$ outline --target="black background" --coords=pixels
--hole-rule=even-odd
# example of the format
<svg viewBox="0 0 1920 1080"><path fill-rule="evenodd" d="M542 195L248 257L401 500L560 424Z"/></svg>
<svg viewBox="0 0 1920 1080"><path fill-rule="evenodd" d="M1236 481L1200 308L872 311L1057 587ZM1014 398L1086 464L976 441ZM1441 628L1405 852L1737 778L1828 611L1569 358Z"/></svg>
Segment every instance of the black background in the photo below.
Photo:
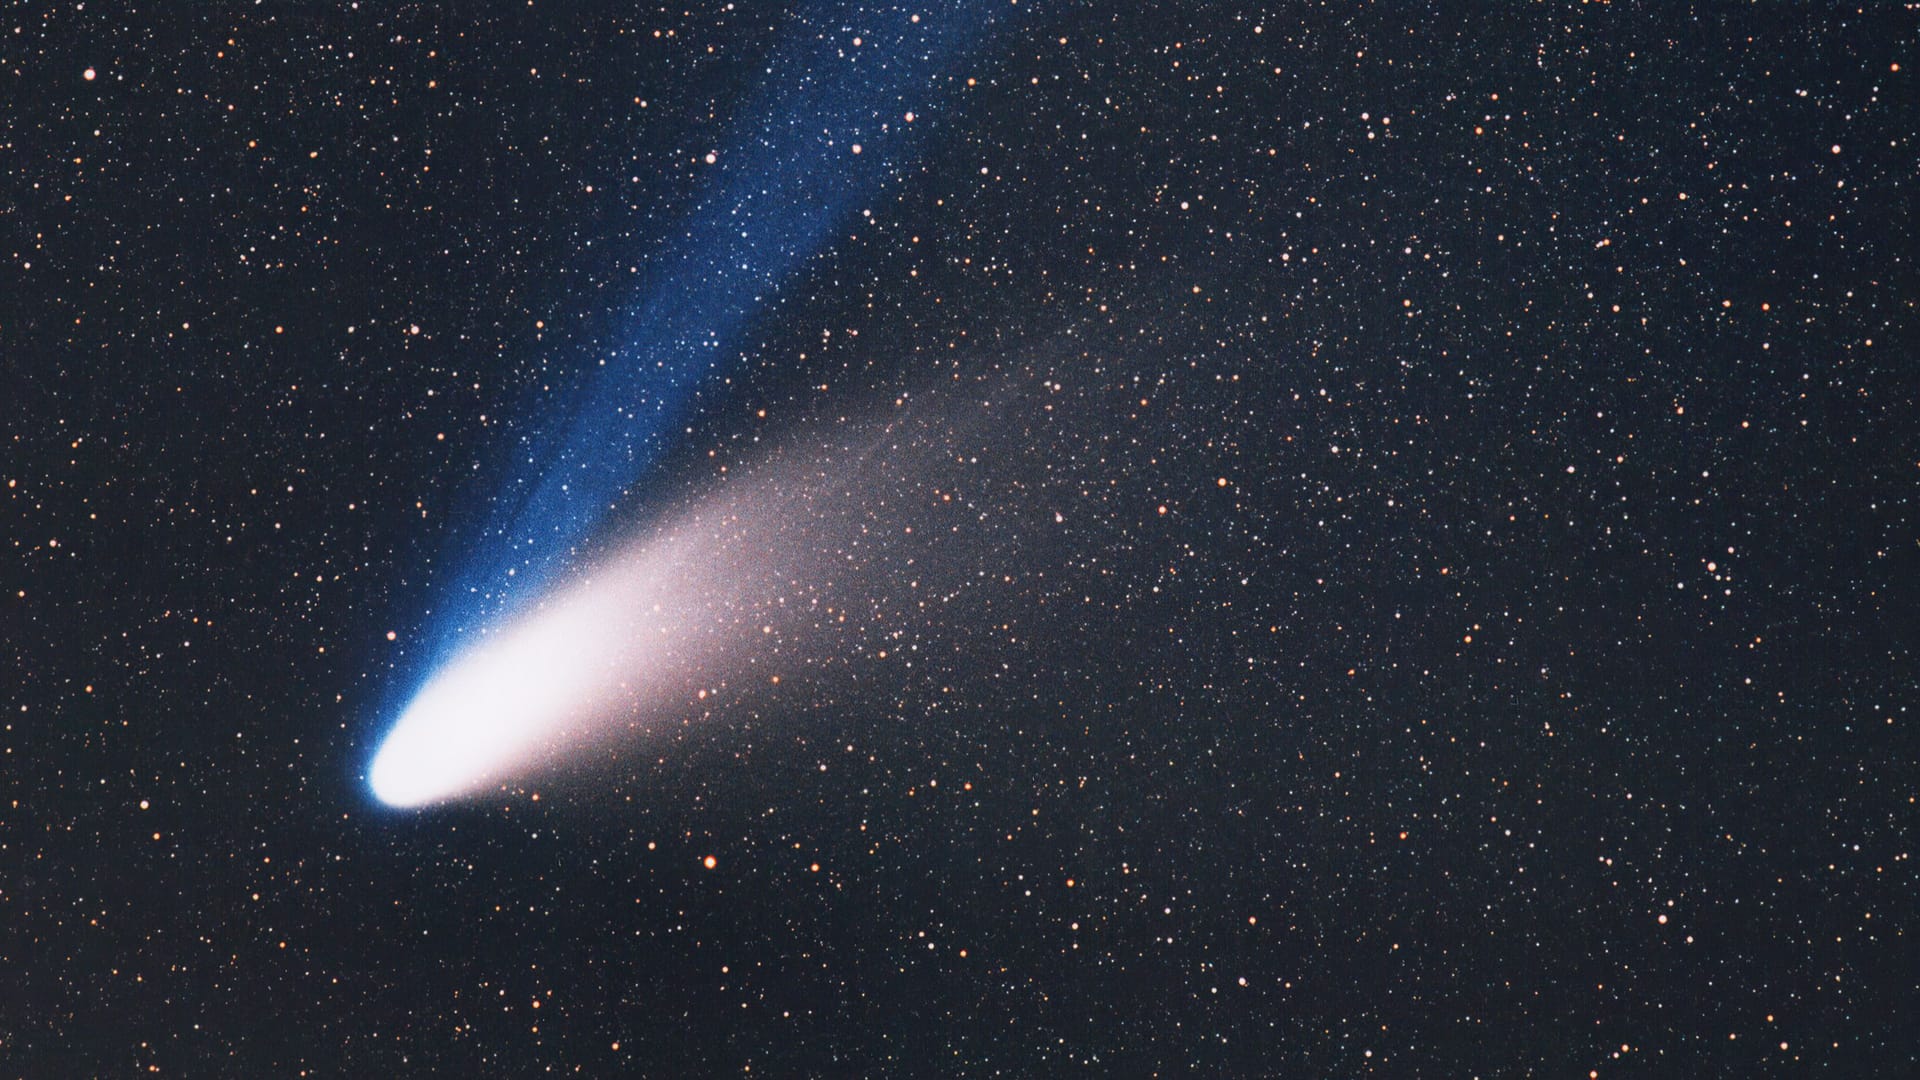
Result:
<svg viewBox="0 0 1920 1080"><path fill-rule="evenodd" d="M639 299L632 264L670 238L787 20L758 4L584 12L569 5L22 5L0 26L0 1068L10 1075L1059 1075L1892 1075L1913 1068L1916 509L1914 16L1701 5L1372 6L1042 5L985 41L954 76L924 149L752 327L734 367L708 385L664 475L693 492L744 442L951 375L1028 394L1035 422L992 431L974 506L1072 499L1057 535L973 534L963 556L999 570L966 620L911 625L912 670L854 631L838 690L754 698L641 740L611 775L538 778L459 807L396 815L370 804L361 776L436 604L432 590L515 440L547 424Z"/></svg>

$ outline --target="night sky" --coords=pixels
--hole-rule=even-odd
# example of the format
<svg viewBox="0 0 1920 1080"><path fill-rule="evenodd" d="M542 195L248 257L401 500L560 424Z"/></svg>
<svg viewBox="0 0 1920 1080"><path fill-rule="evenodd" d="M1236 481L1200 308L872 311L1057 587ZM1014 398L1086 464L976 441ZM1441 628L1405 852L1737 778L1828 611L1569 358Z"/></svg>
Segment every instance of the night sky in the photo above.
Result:
<svg viewBox="0 0 1920 1080"><path fill-rule="evenodd" d="M1913 852L1920 823L1920 359L1915 353L1920 17L1895 5L1010 4L391 4L7 3L0 18L0 1073L9 1076L1898 1076L1920 1071L1920 914ZM704 529L667 577L703 649L651 653L653 698L608 718L592 748L519 767L468 798L398 810L373 797L368 764L414 692L493 625L672 529Z"/></svg>

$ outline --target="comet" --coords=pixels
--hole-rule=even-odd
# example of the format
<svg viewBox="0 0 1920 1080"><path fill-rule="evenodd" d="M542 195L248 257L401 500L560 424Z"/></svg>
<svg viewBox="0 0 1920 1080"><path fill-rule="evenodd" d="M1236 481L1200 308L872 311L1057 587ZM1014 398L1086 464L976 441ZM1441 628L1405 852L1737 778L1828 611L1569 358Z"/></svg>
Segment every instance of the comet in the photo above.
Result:
<svg viewBox="0 0 1920 1080"><path fill-rule="evenodd" d="M468 507L444 537L438 625L423 635L445 656L399 711L366 771L374 796L392 807L419 807L476 794L603 739L620 718L655 716L698 693L705 681L754 661L758 650L792 648L783 620L819 602L822 576L846 567L820 555L838 543L871 552L870 540L850 531L862 509L833 484L848 475L842 456L810 475L779 468L656 518L656 525L583 565L583 551L606 550L609 513L645 514L659 497L660 468L706 396L724 394L725 357L743 355L762 316L837 237L899 182L960 91L959 62L1027 10L987 0L964 0L928 14L859 0L816 0L793 11L756 84L713 147L692 154L701 192L635 253L635 289L621 315L624 331L539 412L514 420L512 443L492 448L492 497Z"/></svg>
<svg viewBox="0 0 1920 1080"><path fill-rule="evenodd" d="M474 634L437 667L401 709L365 772L373 796L391 808L418 808L483 796L528 778L559 774L583 755L621 739L645 739L648 729L713 707L713 691L778 682L815 686L918 642L965 627L982 581L999 581L1029 558L1030 539L1055 531L1057 514L1033 501L1040 488L1015 486L990 507L951 498L983 482L982 465L1007 430L1032 431L1059 415L1014 393L907 395L871 409L863 420L837 419L770 440L772 448L709 479L706 490L661 513L522 612Z"/></svg>

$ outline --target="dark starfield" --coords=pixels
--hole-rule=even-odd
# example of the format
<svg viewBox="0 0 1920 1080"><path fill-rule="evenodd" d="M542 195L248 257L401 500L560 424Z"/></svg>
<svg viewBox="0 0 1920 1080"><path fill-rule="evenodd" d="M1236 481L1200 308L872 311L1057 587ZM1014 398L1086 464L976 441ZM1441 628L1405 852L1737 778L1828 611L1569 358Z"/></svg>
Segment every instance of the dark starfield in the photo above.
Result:
<svg viewBox="0 0 1920 1080"><path fill-rule="evenodd" d="M1920 799L1920 365L1915 339L1920 15L1888 5L953 4L88 4L0 8L0 1076L1311 1077L1905 1076L1920 1070L1916 799ZM412 696L500 614L676 528L668 618L689 646L586 751L487 780L478 796L397 811L372 797L368 764Z"/></svg>

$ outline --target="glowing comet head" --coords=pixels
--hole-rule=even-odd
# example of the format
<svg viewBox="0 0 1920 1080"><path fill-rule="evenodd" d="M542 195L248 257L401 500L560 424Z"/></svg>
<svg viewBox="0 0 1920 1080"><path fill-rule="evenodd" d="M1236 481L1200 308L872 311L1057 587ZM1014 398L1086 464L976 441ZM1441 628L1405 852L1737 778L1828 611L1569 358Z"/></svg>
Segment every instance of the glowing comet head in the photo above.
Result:
<svg viewBox="0 0 1920 1080"><path fill-rule="evenodd" d="M591 687L598 653L591 621L576 611L537 618L471 650L437 672L408 705L379 750L370 768L369 781L376 798L393 807L415 807L467 794L561 739Z"/></svg>
<svg viewBox="0 0 1920 1080"><path fill-rule="evenodd" d="M406 708L374 758L368 779L375 797L393 807L416 807L466 794L475 786L510 767L547 739L566 706L566 688L580 684L580 659L564 626L535 626L467 653L433 677Z"/></svg>
<svg viewBox="0 0 1920 1080"><path fill-rule="evenodd" d="M700 583L707 579L694 568L719 571L723 580L748 581L724 540L716 540L696 513L678 529L659 531L618 552L587 575L546 598L536 609L490 632L439 668L406 705L371 762L367 778L373 794L389 807L419 807L481 793L487 786L549 764L608 733L612 718L629 718L685 700L704 673L701 660L726 637L713 631L716 607L732 600L728 591Z"/></svg>

